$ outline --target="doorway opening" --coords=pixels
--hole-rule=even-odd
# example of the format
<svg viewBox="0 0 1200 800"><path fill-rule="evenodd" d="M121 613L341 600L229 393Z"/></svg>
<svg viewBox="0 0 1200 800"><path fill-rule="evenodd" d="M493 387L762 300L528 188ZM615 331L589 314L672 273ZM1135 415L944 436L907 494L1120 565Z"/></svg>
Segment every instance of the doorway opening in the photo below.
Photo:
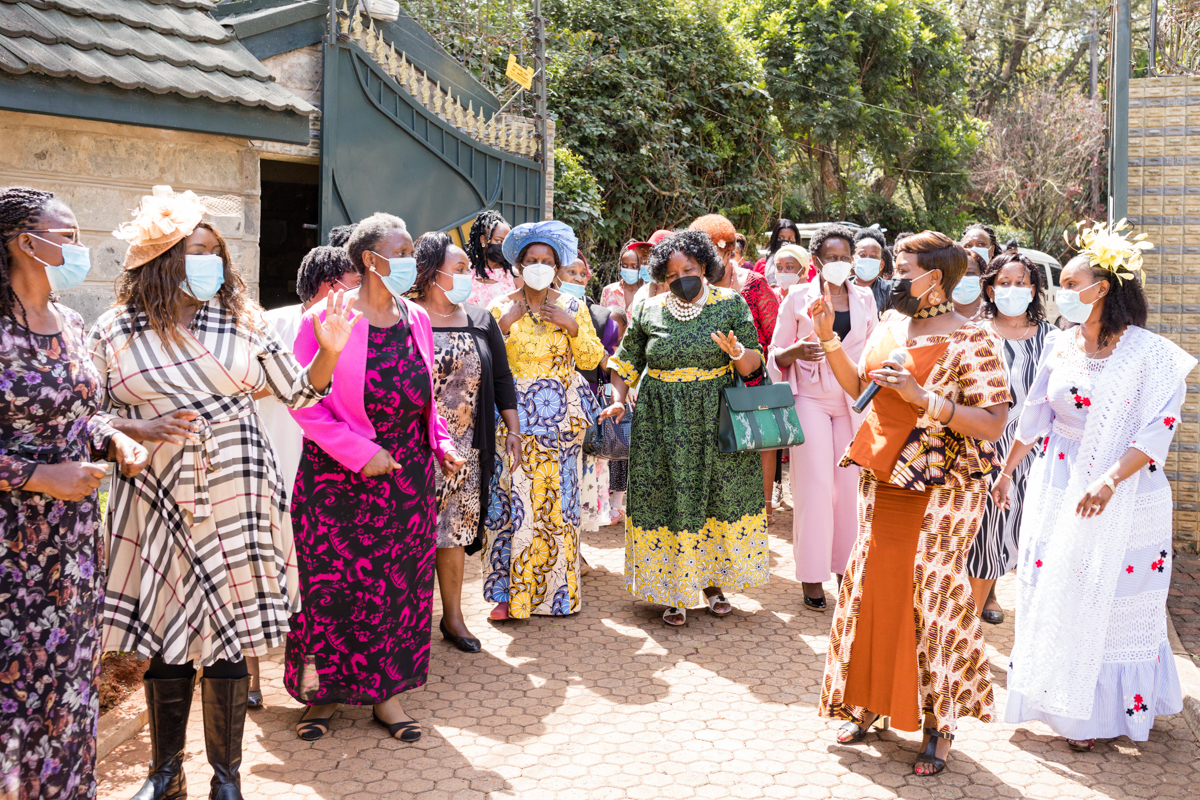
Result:
<svg viewBox="0 0 1200 800"><path fill-rule="evenodd" d="M295 292L296 277L301 260L318 243L319 169L317 164L264 160L260 161L261 203L259 286L259 301L265 309L297 304L299 299Z"/></svg>

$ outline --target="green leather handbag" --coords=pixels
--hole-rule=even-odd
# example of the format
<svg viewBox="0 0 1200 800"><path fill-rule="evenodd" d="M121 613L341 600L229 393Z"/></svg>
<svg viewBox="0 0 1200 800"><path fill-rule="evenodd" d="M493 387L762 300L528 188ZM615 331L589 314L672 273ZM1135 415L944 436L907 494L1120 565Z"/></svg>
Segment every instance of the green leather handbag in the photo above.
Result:
<svg viewBox="0 0 1200 800"><path fill-rule="evenodd" d="M736 384L723 390L719 412L718 451L724 453L780 449L804 444L804 436L798 418L790 385L786 383L773 384L765 373L760 386L747 386L740 374L735 374Z"/></svg>

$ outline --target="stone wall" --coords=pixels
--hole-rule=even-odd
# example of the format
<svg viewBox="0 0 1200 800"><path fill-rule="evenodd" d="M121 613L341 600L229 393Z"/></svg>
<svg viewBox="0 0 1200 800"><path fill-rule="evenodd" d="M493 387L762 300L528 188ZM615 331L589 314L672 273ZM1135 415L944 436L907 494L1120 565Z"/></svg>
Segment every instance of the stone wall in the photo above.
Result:
<svg viewBox="0 0 1200 800"><path fill-rule="evenodd" d="M1138 232L1146 232L1157 247L1145 257L1148 302L1150 307L1149 328L1172 339L1192 355L1200 355L1200 77L1141 78L1130 82L1128 197L1128 217ZM1200 547L1200 368L1188 376L1189 392L1166 469L1174 489L1176 542L1197 551Z"/></svg>
<svg viewBox="0 0 1200 800"><path fill-rule="evenodd" d="M204 195L239 195L244 202L242 218L220 217L213 221L228 241L253 293L257 296L260 200L258 152L246 141L224 137L38 115L0 111L0 186L24 185L55 192L74 210L82 230L84 243L91 248L93 268L86 283L64 294L63 302L81 313L88 325L112 304L114 286L126 245L110 235L154 184L167 184L179 191L189 189Z"/></svg>

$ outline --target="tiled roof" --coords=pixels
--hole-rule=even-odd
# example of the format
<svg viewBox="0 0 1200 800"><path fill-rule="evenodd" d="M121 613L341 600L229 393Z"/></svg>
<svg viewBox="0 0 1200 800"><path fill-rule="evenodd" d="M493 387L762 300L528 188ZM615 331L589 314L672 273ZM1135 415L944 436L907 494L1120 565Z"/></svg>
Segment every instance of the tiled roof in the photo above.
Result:
<svg viewBox="0 0 1200 800"><path fill-rule="evenodd" d="M308 114L315 108L275 82L268 70L207 13L215 7L211 0L0 0L0 70L16 74L35 73L53 77L74 77L89 83L109 83L125 89L143 89L158 94L176 94L191 98L203 97L220 102Z"/></svg>

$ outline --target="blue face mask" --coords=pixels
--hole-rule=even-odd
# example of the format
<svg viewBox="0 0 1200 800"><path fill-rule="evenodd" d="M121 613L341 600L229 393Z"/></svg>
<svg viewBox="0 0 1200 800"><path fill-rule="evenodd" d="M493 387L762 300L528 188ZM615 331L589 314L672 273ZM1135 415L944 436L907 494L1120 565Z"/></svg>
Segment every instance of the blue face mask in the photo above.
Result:
<svg viewBox="0 0 1200 800"><path fill-rule="evenodd" d="M90 255L90 249L81 246L69 244L58 244L30 233L29 236L60 248L63 256L63 265L51 265L35 256L33 257L44 265L48 280L53 291L60 292L73 288L83 282L91 268Z"/></svg>
<svg viewBox="0 0 1200 800"><path fill-rule="evenodd" d="M865 282L873 281L879 275L881 267L881 263L880 259L863 257L855 258L855 264L854 271L857 278Z"/></svg>
<svg viewBox="0 0 1200 800"><path fill-rule="evenodd" d="M974 246L970 248L981 257L986 264L990 259L989 253L990 251L988 247L982 247Z"/></svg>
<svg viewBox="0 0 1200 800"><path fill-rule="evenodd" d="M440 274L452 276L453 288L449 291L444 290L447 300L456 305L466 302L469 298L473 290L473 277L469 274L451 274L438 271Z"/></svg>
<svg viewBox="0 0 1200 800"><path fill-rule="evenodd" d="M1024 315L1033 298L1031 287L1013 286L995 288L995 304L1001 314L1011 317L1016 317Z"/></svg>
<svg viewBox="0 0 1200 800"><path fill-rule="evenodd" d="M633 268L621 268L620 273L622 280L627 284L631 285L635 284L639 281L640 275L639 269Z"/></svg>
<svg viewBox="0 0 1200 800"><path fill-rule="evenodd" d="M953 299L957 304L966 305L973 303L980 296L981 290L981 279L977 276L964 276L954 290L952 294Z"/></svg>
<svg viewBox="0 0 1200 800"><path fill-rule="evenodd" d="M400 298L412 288L416 277L416 259L412 257L398 257L387 259L391 271L387 276L379 275L384 285L394 297ZM384 258L380 254L369 251L380 258Z"/></svg>
<svg viewBox="0 0 1200 800"><path fill-rule="evenodd" d="M181 289L201 302L206 302L216 295L224 283L224 261L219 255L212 255L186 255L185 260L186 278L181 284Z"/></svg>
<svg viewBox="0 0 1200 800"><path fill-rule="evenodd" d="M560 287L560 291L581 300L585 297L586 286L578 284L563 282Z"/></svg>
<svg viewBox="0 0 1200 800"><path fill-rule="evenodd" d="M1099 282L1080 290L1073 290L1059 289L1055 297L1060 313L1069 321L1076 324L1083 324L1090 318L1095 301L1088 303L1081 301L1080 296L1081 292L1096 286Z"/></svg>
<svg viewBox="0 0 1200 800"><path fill-rule="evenodd" d="M640 277L642 281L648 283L652 282L650 271L648 266L644 265L640 269Z"/></svg>

